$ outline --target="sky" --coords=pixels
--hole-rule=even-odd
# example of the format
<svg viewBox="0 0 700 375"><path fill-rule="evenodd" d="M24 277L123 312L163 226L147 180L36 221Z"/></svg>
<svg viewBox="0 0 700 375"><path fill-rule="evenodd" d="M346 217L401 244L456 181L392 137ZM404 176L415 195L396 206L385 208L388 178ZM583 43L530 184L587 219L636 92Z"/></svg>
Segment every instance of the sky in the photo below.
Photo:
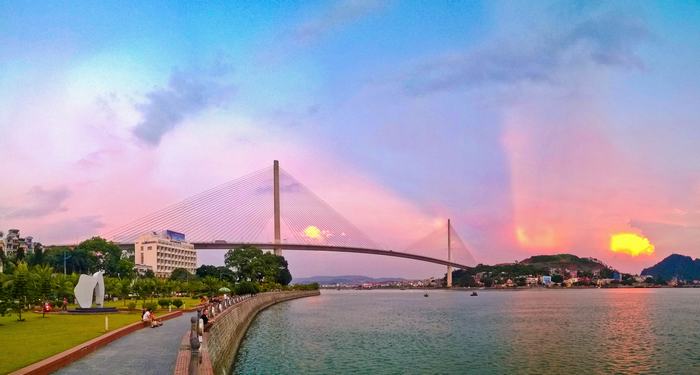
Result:
<svg viewBox="0 0 700 375"><path fill-rule="evenodd" d="M0 229L18 228L45 244L74 242L100 234L218 184L271 165L273 159L374 240L394 249L403 249L450 219L478 263L512 262L536 254L568 253L595 257L623 271L636 273L673 253L700 256L700 2L578 1L342 1L132 2L73 2L9 1L0 3L0 222ZM414 261L355 254L297 253L286 252L294 276L353 274L418 278L442 275L443 267ZM631 245L644 249L611 249L611 238L621 233L637 235ZM200 263L222 263L223 252L200 252ZM422 253L445 258L442 250L429 248Z"/></svg>

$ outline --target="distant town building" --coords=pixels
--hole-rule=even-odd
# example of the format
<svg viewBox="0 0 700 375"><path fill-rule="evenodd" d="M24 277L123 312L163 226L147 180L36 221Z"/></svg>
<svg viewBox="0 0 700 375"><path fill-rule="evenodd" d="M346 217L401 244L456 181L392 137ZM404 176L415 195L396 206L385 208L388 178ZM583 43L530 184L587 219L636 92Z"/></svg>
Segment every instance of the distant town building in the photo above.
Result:
<svg viewBox="0 0 700 375"><path fill-rule="evenodd" d="M550 286L552 283L551 276L541 276L542 280L542 284L546 286Z"/></svg>
<svg viewBox="0 0 700 375"><path fill-rule="evenodd" d="M34 248L33 237L29 236L25 238L20 237L20 233L19 229L10 229L4 239L2 239L2 234L0 232L0 237L2 244L2 248L6 256L11 257L16 256L19 251L24 251L25 256L33 252Z"/></svg>
<svg viewBox="0 0 700 375"><path fill-rule="evenodd" d="M135 261L137 271L147 272L148 266L159 277L169 277L173 270L177 268L183 268L195 274L197 262L197 254L193 244L187 242L184 234L168 230L156 232L149 232L140 236L135 242L134 246L135 252Z"/></svg>

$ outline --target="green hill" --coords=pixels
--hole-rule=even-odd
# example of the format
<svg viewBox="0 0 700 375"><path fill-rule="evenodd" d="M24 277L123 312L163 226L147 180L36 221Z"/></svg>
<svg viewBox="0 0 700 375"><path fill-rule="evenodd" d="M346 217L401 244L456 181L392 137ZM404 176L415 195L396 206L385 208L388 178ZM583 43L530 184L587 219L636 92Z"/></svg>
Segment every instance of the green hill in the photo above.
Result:
<svg viewBox="0 0 700 375"><path fill-rule="evenodd" d="M693 259L690 257L677 254L672 254L653 266L642 270L641 274L651 276L665 280L670 280L674 278L687 281L696 280L700 279L700 259Z"/></svg>
<svg viewBox="0 0 700 375"><path fill-rule="evenodd" d="M509 279L523 283L524 277L559 274L568 278L570 272L577 272L579 277L585 276L607 278L612 277L614 270L600 261L593 258L583 258L570 254L558 254L554 255L536 255L515 263L488 265L480 264L475 267L457 270L453 271L453 283L457 286L476 286L476 277L480 277L487 286L491 283L501 283L505 280Z"/></svg>
<svg viewBox="0 0 700 375"><path fill-rule="evenodd" d="M608 266L593 258L582 258L572 254L557 254L555 255L538 255L527 258L521 261L520 264L526 264L541 269L567 269L571 271L580 271L596 273L606 269L610 269Z"/></svg>

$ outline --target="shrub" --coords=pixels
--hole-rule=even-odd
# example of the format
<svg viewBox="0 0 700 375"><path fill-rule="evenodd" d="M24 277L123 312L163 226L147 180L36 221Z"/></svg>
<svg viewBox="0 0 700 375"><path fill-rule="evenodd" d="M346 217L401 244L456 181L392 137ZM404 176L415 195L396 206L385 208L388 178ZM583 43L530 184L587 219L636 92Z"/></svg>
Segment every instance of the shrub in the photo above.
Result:
<svg viewBox="0 0 700 375"><path fill-rule="evenodd" d="M161 308L165 309L166 308L170 305L172 301L169 299L162 299L158 300L158 305L162 307Z"/></svg>
<svg viewBox="0 0 700 375"><path fill-rule="evenodd" d="M136 307L136 302L129 302L127 306L129 311L133 311Z"/></svg>
<svg viewBox="0 0 700 375"><path fill-rule="evenodd" d="M180 299L174 299L172 302L172 303L175 307L179 309L185 303Z"/></svg>
<svg viewBox="0 0 700 375"><path fill-rule="evenodd" d="M241 281L240 283L236 284L235 289L235 293L238 295L253 294L257 294L260 290L260 288L258 284L253 282L247 281Z"/></svg>
<svg viewBox="0 0 700 375"><path fill-rule="evenodd" d="M142 304L142 308L154 310L154 311L157 310L158 306L156 303L152 302L145 302Z"/></svg>
<svg viewBox="0 0 700 375"><path fill-rule="evenodd" d="M294 290L306 291L307 290L318 290L319 288L319 284L317 283L312 283L308 284L296 284L291 288Z"/></svg>

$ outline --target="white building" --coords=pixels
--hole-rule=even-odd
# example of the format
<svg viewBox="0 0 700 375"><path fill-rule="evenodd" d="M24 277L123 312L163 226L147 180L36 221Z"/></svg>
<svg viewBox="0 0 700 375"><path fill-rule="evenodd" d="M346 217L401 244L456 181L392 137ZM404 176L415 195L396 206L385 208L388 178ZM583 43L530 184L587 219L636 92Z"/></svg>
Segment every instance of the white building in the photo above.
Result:
<svg viewBox="0 0 700 375"><path fill-rule="evenodd" d="M33 237L29 236L25 238L20 237L20 231L17 229L10 229L4 239L2 239L2 234L0 231L0 239L3 243L2 247L4 252L6 256L11 257L16 256L19 250L23 251L25 256L33 252L34 248Z"/></svg>
<svg viewBox="0 0 700 375"><path fill-rule="evenodd" d="M168 230L158 232L150 232L142 235L136 240L134 245L135 253L135 263L137 269L150 267L158 277L169 277L173 270L177 268L183 268L194 274L196 270L197 260L197 253L192 244L187 242L184 234Z"/></svg>

